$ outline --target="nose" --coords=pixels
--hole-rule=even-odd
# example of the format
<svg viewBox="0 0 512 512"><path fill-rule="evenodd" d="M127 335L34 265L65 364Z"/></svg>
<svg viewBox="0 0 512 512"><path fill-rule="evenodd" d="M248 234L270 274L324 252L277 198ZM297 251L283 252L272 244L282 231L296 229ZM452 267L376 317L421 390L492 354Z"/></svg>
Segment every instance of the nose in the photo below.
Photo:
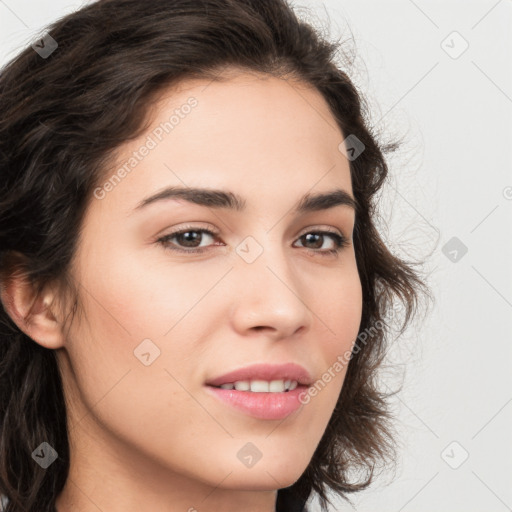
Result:
<svg viewBox="0 0 512 512"><path fill-rule="evenodd" d="M307 298L301 285L300 275L294 271L281 248L265 248L255 261L249 263L241 257L236 263L231 276L231 283L235 283L233 290L233 302L231 310L231 320L236 331L245 336L251 331L264 332L270 338L276 340L292 336L300 330L304 331L310 328L313 315L307 304Z"/></svg>

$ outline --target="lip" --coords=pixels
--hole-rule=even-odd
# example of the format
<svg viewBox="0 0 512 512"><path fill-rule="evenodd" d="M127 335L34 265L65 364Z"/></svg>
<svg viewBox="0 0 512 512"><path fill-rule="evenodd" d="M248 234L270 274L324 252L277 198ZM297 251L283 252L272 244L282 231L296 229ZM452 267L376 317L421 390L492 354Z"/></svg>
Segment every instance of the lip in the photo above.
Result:
<svg viewBox="0 0 512 512"><path fill-rule="evenodd" d="M308 389L307 386L299 385L294 390L286 392L253 392L223 389L205 385L206 391L214 396L222 402L246 414L255 418L267 420L280 420L285 418L298 409L303 405L300 399L301 393Z"/></svg>
<svg viewBox="0 0 512 512"><path fill-rule="evenodd" d="M301 386L308 386L312 384L312 378L309 372L302 366L295 363L287 363L285 364L256 364L244 367L227 373L207 381L205 385L212 386L219 386L223 384L239 381L264 380L268 381L277 380L294 380L298 382L297 390ZM276 393L278 396L280 393Z"/></svg>
<svg viewBox="0 0 512 512"><path fill-rule="evenodd" d="M224 403L248 415L259 419L272 420L284 419L303 405L299 397L313 382L311 375L304 367L295 363L287 363L285 364L256 364L235 370L209 380L205 384L206 391ZM282 392L255 392L223 389L217 386L238 381L251 381L253 380L263 380L267 381L278 380L290 380L297 381L298 385L294 390Z"/></svg>

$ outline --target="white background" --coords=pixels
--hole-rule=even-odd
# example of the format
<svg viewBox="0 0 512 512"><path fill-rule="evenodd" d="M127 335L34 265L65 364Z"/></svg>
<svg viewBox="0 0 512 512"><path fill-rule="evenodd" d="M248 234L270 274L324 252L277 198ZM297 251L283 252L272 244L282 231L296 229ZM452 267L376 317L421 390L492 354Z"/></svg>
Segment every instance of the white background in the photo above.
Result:
<svg viewBox="0 0 512 512"><path fill-rule="evenodd" d="M389 157L391 176L382 196L382 231L393 251L408 259L428 258L425 270L436 301L425 319L419 319L389 351L389 363L405 370L403 390L393 402L400 439L400 457L396 474L386 474L369 489L352 497L357 512L500 512L512 509L512 334L512 38L512 0L452 1L294 0L299 15L336 37L355 38L355 46L349 41L346 49L356 48L356 60L346 69L368 100L374 125L391 137L406 136L400 153ZM0 0L0 64L4 64L24 46L34 41L47 24L88 2L56 0ZM467 247L467 252L454 263L443 252L443 248L454 236ZM354 510L350 505L335 499L335 510ZM397 381L393 376L382 379L384 387ZM466 453L468 457L456 470L451 467L459 465ZM459 55L465 41L470 46Z"/></svg>

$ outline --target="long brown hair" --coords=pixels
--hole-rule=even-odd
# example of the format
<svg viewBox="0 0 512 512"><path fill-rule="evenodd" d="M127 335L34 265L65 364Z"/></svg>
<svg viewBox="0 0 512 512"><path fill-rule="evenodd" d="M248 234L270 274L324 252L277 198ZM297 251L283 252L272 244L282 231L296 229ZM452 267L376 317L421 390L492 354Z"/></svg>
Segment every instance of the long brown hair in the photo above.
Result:
<svg viewBox="0 0 512 512"><path fill-rule="evenodd" d="M4 283L15 272L22 272L40 291L47 282L56 282L74 294L76 308L78 295L68 271L76 246L81 223L95 186L104 179L107 160L118 146L142 133L149 106L158 93L179 81L194 77L217 79L217 71L231 67L267 73L277 77L290 76L315 87L324 97L344 136L353 135L364 145L364 152L349 162L354 194L358 204L353 241L364 296L360 334L373 329L372 335L352 356L339 399L324 434L306 470L292 486L278 491L277 510L282 510L295 499L303 502L315 491L325 511L329 489L343 497L369 486L376 466L393 461L395 449L387 394L380 392L376 376L386 351L387 314L396 301L404 305L403 328L407 325L426 286L414 266L389 252L375 225L376 197L388 174L384 153L397 149L398 144L380 142L370 125L364 100L344 71L336 63L340 42L328 42L310 25L299 20L285 0L104 0L90 4L52 24L46 32L46 56L28 46L2 69L0 81L0 272ZM51 512L68 476L69 452L64 395L54 351L45 349L17 328L2 306L0 310L0 492L8 498L7 512ZM47 469L42 469L30 455L44 439L58 452L58 459ZM363 472L362 479L351 481L353 470Z"/></svg>

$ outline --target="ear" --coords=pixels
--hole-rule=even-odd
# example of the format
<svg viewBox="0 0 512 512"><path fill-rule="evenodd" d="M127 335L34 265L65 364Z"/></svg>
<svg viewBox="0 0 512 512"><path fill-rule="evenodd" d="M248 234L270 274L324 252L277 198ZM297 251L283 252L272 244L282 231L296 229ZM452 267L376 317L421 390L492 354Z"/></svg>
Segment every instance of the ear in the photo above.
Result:
<svg viewBox="0 0 512 512"><path fill-rule="evenodd" d="M15 272L0 284L0 296L4 309L19 328L33 340L42 346L49 349L56 349L62 347L64 343L64 337L61 323L51 309L56 297L48 286L36 297L35 287L31 285L23 274Z"/></svg>

